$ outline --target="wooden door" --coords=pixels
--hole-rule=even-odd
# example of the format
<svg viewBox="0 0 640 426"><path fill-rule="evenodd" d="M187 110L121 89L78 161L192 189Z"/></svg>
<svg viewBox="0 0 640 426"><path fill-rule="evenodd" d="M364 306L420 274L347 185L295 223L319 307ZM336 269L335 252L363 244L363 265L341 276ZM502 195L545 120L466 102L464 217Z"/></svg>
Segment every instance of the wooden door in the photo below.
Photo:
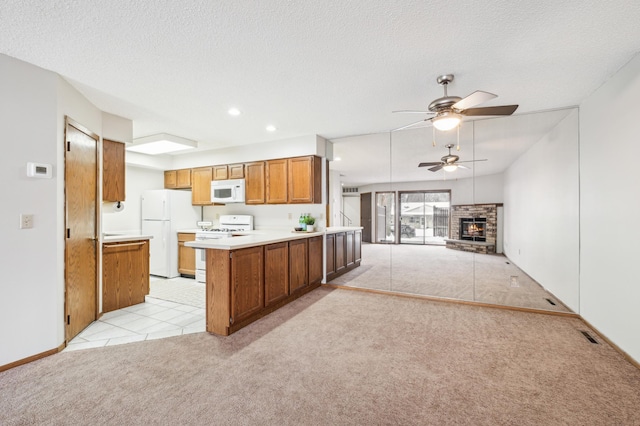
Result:
<svg viewBox="0 0 640 426"><path fill-rule="evenodd" d="M245 204L265 204L265 161L255 162L245 164Z"/></svg>
<svg viewBox="0 0 640 426"><path fill-rule="evenodd" d="M281 159L279 160L270 160L266 162L266 202L269 204L287 204L287 182L288 178L287 173L287 159Z"/></svg>
<svg viewBox="0 0 640 426"><path fill-rule="evenodd" d="M372 212L371 207L372 197L371 193L363 193L360 197L360 223L363 228L362 233L362 242L371 242L372 226Z"/></svg>
<svg viewBox="0 0 640 426"><path fill-rule="evenodd" d="M265 246L265 308L276 302L285 298L289 295L289 282L288 275L289 269L288 265L289 255L287 242L272 244Z"/></svg>
<svg viewBox="0 0 640 426"><path fill-rule="evenodd" d="M96 231L97 173L97 136L67 117L65 132L65 238L65 304L66 340L69 341L96 319L97 313Z"/></svg>
<svg viewBox="0 0 640 426"><path fill-rule="evenodd" d="M289 265L290 271L289 276L290 294L293 294L297 290L302 288L308 285L308 239L304 239L289 241Z"/></svg>

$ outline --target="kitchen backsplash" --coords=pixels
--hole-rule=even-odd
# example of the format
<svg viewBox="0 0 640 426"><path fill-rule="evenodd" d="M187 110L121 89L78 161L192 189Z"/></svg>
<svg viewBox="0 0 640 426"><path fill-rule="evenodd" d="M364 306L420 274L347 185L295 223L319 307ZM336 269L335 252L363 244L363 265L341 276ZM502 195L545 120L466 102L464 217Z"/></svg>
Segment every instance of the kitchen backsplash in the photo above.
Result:
<svg viewBox="0 0 640 426"><path fill-rule="evenodd" d="M209 206L203 207L203 216L205 221L212 221L216 226L218 223L218 216L222 214L246 214L254 216L254 228L259 230L262 229L292 229L298 224L299 216L303 213L308 213L316 219L316 226L320 229L324 228L326 224L325 215L325 206L318 204L298 204L276 205L248 205L240 203L238 204L230 204L222 206Z"/></svg>

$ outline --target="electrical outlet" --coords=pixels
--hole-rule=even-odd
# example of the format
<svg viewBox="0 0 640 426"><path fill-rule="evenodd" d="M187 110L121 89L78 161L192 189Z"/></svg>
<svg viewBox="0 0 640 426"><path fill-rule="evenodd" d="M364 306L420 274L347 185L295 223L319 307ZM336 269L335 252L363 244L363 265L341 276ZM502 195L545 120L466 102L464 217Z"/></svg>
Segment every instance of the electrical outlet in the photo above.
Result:
<svg viewBox="0 0 640 426"><path fill-rule="evenodd" d="M20 229L28 229L33 228L33 215L31 214L21 214L20 217Z"/></svg>
<svg viewBox="0 0 640 426"><path fill-rule="evenodd" d="M292 220L293 216L292 218L292 213L288 213L288 219L291 220Z"/></svg>

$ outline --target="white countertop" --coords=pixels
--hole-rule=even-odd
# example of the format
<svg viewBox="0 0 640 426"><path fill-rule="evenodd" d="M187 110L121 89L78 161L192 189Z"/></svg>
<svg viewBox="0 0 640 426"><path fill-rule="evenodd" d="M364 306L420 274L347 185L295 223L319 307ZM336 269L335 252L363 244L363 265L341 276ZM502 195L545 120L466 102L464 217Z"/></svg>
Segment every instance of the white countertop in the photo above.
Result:
<svg viewBox="0 0 640 426"><path fill-rule="evenodd" d="M325 232L328 234L343 232L348 231L362 230L364 228L360 226L335 226L333 227L326 228Z"/></svg>
<svg viewBox="0 0 640 426"><path fill-rule="evenodd" d="M257 231L244 231L235 233L241 235L224 238L199 241L191 241L185 242L186 246L195 248L210 249L232 250L258 246L287 241L324 235L325 231L312 232L276 231L255 230Z"/></svg>
<svg viewBox="0 0 640 426"><path fill-rule="evenodd" d="M102 242L105 243L121 242L143 240L149 240L154 237L150 235L128 234L115 234L105 233L102 238Z"/></svg>

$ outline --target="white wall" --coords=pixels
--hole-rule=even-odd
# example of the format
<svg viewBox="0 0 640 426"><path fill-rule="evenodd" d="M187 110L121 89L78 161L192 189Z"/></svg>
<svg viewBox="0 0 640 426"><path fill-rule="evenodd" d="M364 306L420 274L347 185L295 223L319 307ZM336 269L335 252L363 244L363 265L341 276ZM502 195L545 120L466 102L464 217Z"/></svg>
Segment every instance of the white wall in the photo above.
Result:
<svg viewBox="0 0 640 426"><path fill-rule="evenodd" d="M580 105L580 242L580 278L581 282L580 313L584 318L637 361L640 361L640 316L639 253L640 229L637 225L636 217L640 211L640 199L637 182L640 182L640 139L640 55L638 55Z"/></svg>
<svg viewBox="0 0 640 426"><path fill-rule="evenodd" d="M101 130L101 113L82 96L56 74L0 54L0 67L2 74L0 81L0 129L10 154L0 157L3 199L9 200L0 214L0 227L3 237L1 243L3 279L0 285L0 339L2 346L0 353L0 366L59 347L64 340L64 116L68 115L97 133ZM53 179L27 178L25 166L28 161L51 164L53 168ZM20 213L34 214L33 228L25 230L18 229Z"/></svg>
<svg viewBox="0 0 640 426"><path fill-rule="evenodd" d="M343 210L344 214L352 221L350 226L360 226L360 196L343 196L342 198ZM344 224L347 225L347 223Z"/></svg>
<svg viewBox="0 0 640 426"><path fill-rule="evenodd" d="M504 173L504 251L509 259L574 311L579 313L579 207L578 144L578 112L576 109L550 132L514 162Z"/></svg>
<svg viewBox="0 0 640 426"><path fill-rule="evenodd" d="M123 233L137 233L141 232L141 195L144 190L153 189L164 189L164 172L160 170L142 168L128 164L126 167L125 190L126 199L124 203L124 209L120 211L115 211L114 207L116 203L103 203L102 228L102 232Z"/></svg>

